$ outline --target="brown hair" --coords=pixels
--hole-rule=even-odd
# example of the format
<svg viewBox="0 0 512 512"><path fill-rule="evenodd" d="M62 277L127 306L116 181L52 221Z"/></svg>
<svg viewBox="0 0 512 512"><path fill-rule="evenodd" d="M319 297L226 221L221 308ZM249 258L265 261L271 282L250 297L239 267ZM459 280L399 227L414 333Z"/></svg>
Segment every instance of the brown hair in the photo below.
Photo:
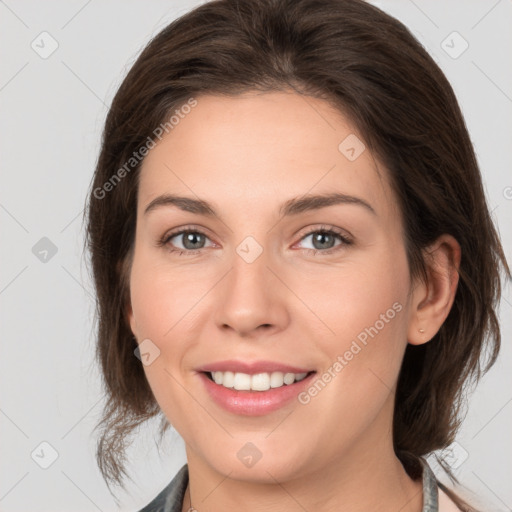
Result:
<svg viewBox="0 0 512 512"><path fill-rule="evenodd" d="M127 438L141 423L161 413L147 381L140 360L133 355L136 345L124 312L129 300L129 272L134 239L140 162L130 160L177 108L201 94L234 95L251 90L266 91L289 90L326 100L350 118L374 156L387 168L398 201L405 230L405 244L412 278L426 278L423 250L444 232L454 236L462 248L458 287L451 312L435 337L425 345L407 347L398 382L393 429L394 449L406 468L413 473L414 460L451 444L460 424L467 382L476 381L495 362L500 346L500 329L495 312L501 295L500 270L511 275L485 199L481 176L464 119L450 84L431 57L402 23L362 0L214 0L200 6L175 20L149 42L121 84L107 116L100 153L87 204L87 238L97 296L98 332L97 355L107 396L97 448L97 461L105 480L122 485ZM161 437L170 425L162 414Z"/></svg>

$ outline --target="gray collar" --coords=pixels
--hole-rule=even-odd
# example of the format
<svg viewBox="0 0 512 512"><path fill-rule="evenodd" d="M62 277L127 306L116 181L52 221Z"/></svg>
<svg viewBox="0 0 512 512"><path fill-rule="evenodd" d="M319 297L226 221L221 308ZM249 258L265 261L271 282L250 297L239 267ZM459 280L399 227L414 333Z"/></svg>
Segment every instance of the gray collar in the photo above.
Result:
<svg viewBox="0 0 512 512"><path fill-rule="evenodd" d="M420 459L423 469L422 479L423 483L423 505L422 512L438 512L438 486L436 478L433 472L428 464L425 459L421 458Z"/></svg>
<svg viewBox="0 0 512 512"><path fill-rule="evenodd" d="M173 479L163 491L152 501L138 512L182 512L183 501L189 478L188 471L188 466L186 463L178 472ZM428 464L422 457L420 459L423 470L422 474L423 490L423 505L422 512L438 512L438 490L437 481L435 476Z"/></svg>

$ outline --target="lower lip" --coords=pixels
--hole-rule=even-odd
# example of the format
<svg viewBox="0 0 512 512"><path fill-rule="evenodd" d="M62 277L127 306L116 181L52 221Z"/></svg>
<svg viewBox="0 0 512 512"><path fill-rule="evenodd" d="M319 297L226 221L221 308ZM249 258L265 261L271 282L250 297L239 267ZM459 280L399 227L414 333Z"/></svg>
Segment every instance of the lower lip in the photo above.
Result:
<svg viewBox="0 0 512 512"><path fill-rule="evenodd" d="M213 381L204 373L200 372L199 374L211 398L220 406L228 411L239 415L252 416L258 416L270 413L284 406L292 401L302 391L309 385L316 373L312 373L302 380L289 385L284 385L278 388L271 388L266 391L240 391L222 386L217 384Z"/></svg>

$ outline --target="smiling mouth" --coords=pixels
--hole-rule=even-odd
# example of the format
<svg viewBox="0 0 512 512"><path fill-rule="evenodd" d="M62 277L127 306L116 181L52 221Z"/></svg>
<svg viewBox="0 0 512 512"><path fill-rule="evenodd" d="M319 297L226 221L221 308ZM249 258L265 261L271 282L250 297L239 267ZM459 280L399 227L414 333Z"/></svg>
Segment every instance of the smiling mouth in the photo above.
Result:
<svg viewBox="0 0 512 512"><path fill-rule="evenodd" d="M220 386L237 391L262 392L278 388L290 386L305 379L317 371L313 371L300 373L270 372L264 372L256 374L248 374L240 372L232 372L228 371L224 372L219 371L211 372L201 372L211 381Z"/></svg>

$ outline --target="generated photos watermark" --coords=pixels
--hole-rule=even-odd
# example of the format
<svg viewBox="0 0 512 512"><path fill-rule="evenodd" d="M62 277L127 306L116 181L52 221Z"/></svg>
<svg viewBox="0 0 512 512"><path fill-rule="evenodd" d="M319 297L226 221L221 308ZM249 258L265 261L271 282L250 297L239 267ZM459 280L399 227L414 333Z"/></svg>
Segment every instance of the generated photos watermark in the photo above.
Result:
<svg viewBox="0 0 512 512"><path fill-rule="evenodd" d="M373 339L403 308L402 304L395 302L392 306L379 316L379 319L375 321L373 325L364 328L352 342L349 348L342 355L338 355L334 363L321 374L317 378L308 389L298 394L298 401L304 405L310 403L311 399L318 395L327 385L330 382L357 356L368 343L370 338Z"/></svg>
<svg viewBox="0 0 512 512"><path fill-rule="evenodd" d="M173 114L166 122L159 125L152 133L153 137L148 136L145 143L136 151L133 152L131 157L100 187L96 187L93 192L94 197L99 200L104 199L108 192L112 191L119 182L136 167L144 158L148 154L149 150L156 146L155 140L161 140L164 134L175 128L184 117L191 112L192 108L198 105L196 98L190 97L188 101L179 108L175 110Z"/></svg>

